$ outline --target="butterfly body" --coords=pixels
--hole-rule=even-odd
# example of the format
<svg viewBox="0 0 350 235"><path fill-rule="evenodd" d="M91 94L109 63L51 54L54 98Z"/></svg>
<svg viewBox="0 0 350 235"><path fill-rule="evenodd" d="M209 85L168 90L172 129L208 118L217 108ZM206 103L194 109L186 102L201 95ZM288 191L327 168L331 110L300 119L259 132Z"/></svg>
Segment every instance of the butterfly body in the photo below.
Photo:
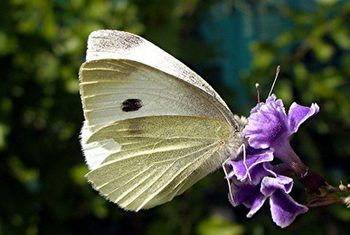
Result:
<svg viewBox="0 0 350 235"><path fill-rule="evenodd" d="M82 130L81 143L90 172L86 176L93 186L97 190L105 197L125 209L135 211L152 207L171 200L175 196L180 194L206 175L219 167L243 142L240 133L243 124L231 112L219 95L198 75L176 59L148 41L136 35L125 32L108 30L101 30L91 33L88 41L87 60L81 67L79 75L80 79L80 90L85 120Z"/></svg>

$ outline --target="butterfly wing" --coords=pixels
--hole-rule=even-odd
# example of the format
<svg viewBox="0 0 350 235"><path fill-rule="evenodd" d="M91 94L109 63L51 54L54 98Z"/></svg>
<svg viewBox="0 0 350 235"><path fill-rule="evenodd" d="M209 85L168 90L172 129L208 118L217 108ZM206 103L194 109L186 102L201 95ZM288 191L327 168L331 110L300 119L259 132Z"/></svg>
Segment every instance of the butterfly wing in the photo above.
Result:
<svg viewBox="0 0 350 235"><path fill-rule="evenodd" d="M91 33L88 40L88 49L86 59L87 61L91 60L106 59L106 58L113 59L125 59L139 62L174 76L195 86L214 97L216 102L218 102L225 107L226 114L232 118L232 114L226 104L213 88L197 74L181 62L152 43L137 35L126 32L114 30L98 30Z"/></svg>
<svg viewBox="0 0 350 235"><path fill-rule="evenodd" d="M142 208L149 208L163 203L170 200L176 195L182 192L196 182L203 176L216 168L225 157L223 151L232 134L230 126L226 123L217 119L203 117L185 116L151 116L118 121L100 129L90 137L87 143L108 139L122 145L121 150L110 154L99 167L89 172L86 177L100 193L123 208L136 211Z"/></svg>
<svg viewBox="0 0 350 235"><path fill-rule="evenodd" d="M204 116L217 118L227 122L234 126L236 122L232 116L231 112L227 112L226 108L212 96L206 92L187 82L157 69L138 62L122 59L102 59L85 62L82 66L80 72L80 89L84 112L89 128L94 131L109 123L119 120L143 116L166 115Z"/></svg>
<svg viewBox="0 0 350 235"><path fill-rule="evenodd" d="M91 171L87 174L87 178L102 195L126 209L131 210L136 210L153 207L170 200L175 196L183 192L200 179L218 167L231 153L237 149L241 142L237 128L238 124L225 104L220 101L206 86L199 86L200 82L206 83L197 75L196 82L187 82L188 77L181 78L177 75L189 73L179 71L175 76L165 71L171 62L165 62L157 68L140 62L124 58L107 59L102 57L113 57L114 52L109 55L96 52L95 60L89 60L82 65L80 72L80 89L84 112L85 122L82 131L82 144L87 163ZM91 58L89 52L93 53L90 38L87 58Z"/></svg>

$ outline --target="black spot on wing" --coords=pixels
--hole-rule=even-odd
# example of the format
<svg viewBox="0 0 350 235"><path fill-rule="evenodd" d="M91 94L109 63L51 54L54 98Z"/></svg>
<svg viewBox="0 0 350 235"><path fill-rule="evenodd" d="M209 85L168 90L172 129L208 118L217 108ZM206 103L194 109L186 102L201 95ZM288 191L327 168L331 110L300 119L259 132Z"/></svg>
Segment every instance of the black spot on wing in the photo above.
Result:
<svg viewBox="0 0 350 235"><path fill-rule="evenodd" d="M141 100L139 99L128 99L124 101L123 102L121 106L122 111L126 112L130 112L139 110L143 105Z"/></svg>

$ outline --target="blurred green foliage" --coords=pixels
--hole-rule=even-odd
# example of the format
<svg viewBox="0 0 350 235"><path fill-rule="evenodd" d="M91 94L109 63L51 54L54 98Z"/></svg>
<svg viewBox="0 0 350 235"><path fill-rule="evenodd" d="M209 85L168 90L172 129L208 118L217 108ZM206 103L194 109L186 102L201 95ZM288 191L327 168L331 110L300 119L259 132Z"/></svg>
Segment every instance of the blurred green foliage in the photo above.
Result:
<svg viewBox="0 0 350 235"><path fill-rule="evenodd" d="M124 211L100 197L86 182L83 176L87 171L79 145L79 132L83 118L78 90L77 74L84 57L87 35L94 30L104 28L124 30L142 35L193 67L203 72L202 76L216 77L210 82L225 98L235 97L231 94L234 89L225 87L220 81L220 71L206 67L206 62L217 56L215 45L206 43L201 36L199 28L216 1L182 0L116 0L112 1L84 0L69 1L63 0L2 0L0 4L0 63L1 69L0 92L0 152L1 156L0 173L1 192L0 197L0 234L167 234L230 235L251 234L255 235L274 234L347 234L350 229L350 211L342 205L313 209L307 214L302 216L289 228L281 230L272 223L267 206L252 219L245 219L246 209L240 207L233 209L227 200L227 190L222 172L218 171L200 182L183 195L166 204L151 210L134 213ZM350 3L345 1L315 0L312 9L293 9L286 1L268 1L271 11L278 12L289 25L273 39L259 40L251 44L252 68L248 75L237 77L246 87L251 106L239 108L247 113L254 104L254 82L260 82L264 95L268 91L277 63L283 67L275 93L289 104L293 101L305 104L316 102L321 106L321 112L311 121L307 123L293 140L293 144L305 162L325 176L332 183L337 184L340 179L349 182L350 130L350 52ZM222 0L227 3L229 13L238 4L246 4L247 8L265 1L244 1ZM238 109L237 104L226 99L234 110ZM306 199L300 196L299 201Z"/></svg>

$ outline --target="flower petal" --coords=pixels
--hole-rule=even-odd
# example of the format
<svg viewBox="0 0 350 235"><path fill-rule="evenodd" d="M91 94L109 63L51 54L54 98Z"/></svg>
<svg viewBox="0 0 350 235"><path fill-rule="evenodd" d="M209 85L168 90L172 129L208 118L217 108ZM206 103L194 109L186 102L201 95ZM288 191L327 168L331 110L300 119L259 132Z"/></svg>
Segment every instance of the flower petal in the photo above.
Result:
<svg viewBox="0 0 350 235"><path fill-rule="evenodd" d="M309 210L308 209L307 207L298 203L294 201L292 197L287 194L282 190L277 190L271 195L270 200L270 206L272 218L275 223L279 226L283 228L284 228L291 224L295 219L297 215L305 213Z"/></svg>
<svg viewBox="0 0 350 235"><path fill-rule="evenodd" d="M265 197L261 194L257 195L254 199L254 200L251 204L250 210L246 216L248 217L246 218L251 218L263 205L267 198L268 197Z"/></svg>
<svg viewBox="0 0 350 235"><path fill-rule="evenodd" d="M258 185L244 184L236 185L238 184L232 184L232 190L233 188L232 196L232 200L230 196L230 201L233 206L236 206L242 204L246 206L247 208L251 208L247 215L248 218L252 217L262 206L267 198L260 192Z"/></svg>
<svg viewBox="0 0 350 235"><path fill-rule="evenodd" d="M248 119L248 125L243 129L243 134L248 140L249 145L256 149L267 148L276 145L275 141L284 141L286 138L289 130L288 125L288 121L283 104L281 100L276 100L276 97L273 95L267 98L266 103L259 103L252 111Z"/></svg>
<svg viewBox="0 0 350 235"><path fill-rule="evenodd" d="M264 177L261 183L261 187L260 191L266 196L270 196L277 190L281 190L286 193L290 193L293 186L293 179L285 176L280 175L276 177Z"/></svg>
<svg viewBox="0 0 350 235"><path fill-rule="evenodd" d="M261 181L264 177L269 176L276 176L275 172L272 171L272 166L267 162L265 162L261 164L255 166L250 170L249 171L251 178L246 178L245 180L255 185L260 184Z"/></svg>
<svg viewBox="0 0 350 235"><path fill-rule="evenodd" d="M314 103L309 107L303 106L298 104L294 102L290 107L288 114L289 126L289 130L291 134L296 133L300 125L310 117L318 113L319 111L319 106L315 103Z"/></svg>
<svg viewBox="0 0 350 235"><path fill-rule="evenodd" d="M259 172L263 171L263 172L267 171L261 166L262 167L256 167L260 164L264 162L269 162L273 160L273 155L271 151L264 151L253 155L249 155L249 151L247 151L247 155L245 160L242 156L243 155L242 153L236 158L241 160L231 161L229 163L232 167L233 171L233 175L235 175L238 180L242 181L247 179L249 173L252 177L256 174L260 174ZM261 178L262 177L253 177L260 182ZM231 175L230 172L229 175ZM255 170L253 169L256 168Z"/></svg>
<svg viewBox="0 0 350 235"><path fill-rule="evenodd" d="M233 183L231 184L232 192L232 199L230 196L230 201L233 206L237 206L238 205L243 204L250 208L250 206L253 202L255 197L262 195L260 191L258 186L250 184L242 183Z"/></svg>

